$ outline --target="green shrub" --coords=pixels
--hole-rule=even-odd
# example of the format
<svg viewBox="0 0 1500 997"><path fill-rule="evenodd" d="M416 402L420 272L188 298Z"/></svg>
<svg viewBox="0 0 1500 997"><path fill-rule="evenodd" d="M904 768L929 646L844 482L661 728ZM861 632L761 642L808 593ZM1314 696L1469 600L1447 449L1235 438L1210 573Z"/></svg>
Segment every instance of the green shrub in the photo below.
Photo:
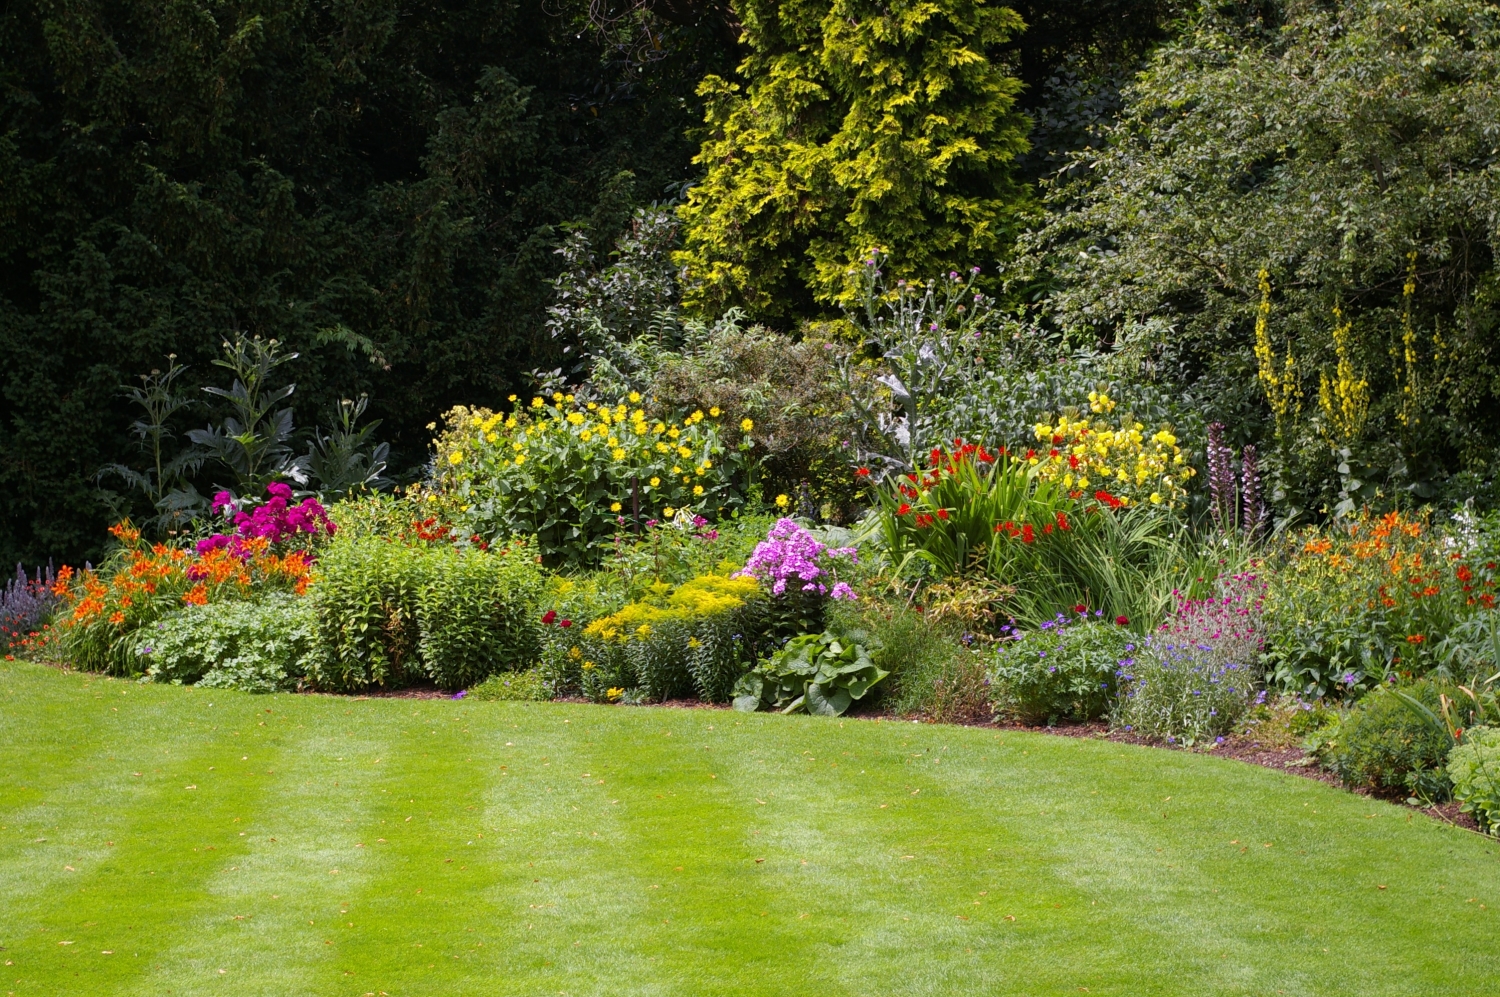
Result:
<svg viewBox="0 0 1500 997"><path fill-rule="evenodd" d="M551 699L551 693L542 672L536 668L523 671L496 673L468 690L468 698L487 701L545 701Z"/></svg>
<svg viewBox="0 0 1500 997"><path fill-rule="evenodd" d="M739 679L733 689L735 709L751 713L764 708L790 713L800 709L819 716L840 716L888 674L873 663L866 648L856 643L843 641L836 635L825 633L795 637L767 660Z"/></svg>
<svg viewBox="0 0 1500 997"><path fill-rule="evenodd" d="M721 439L719 410L695 411L678 419L667 412L646 412L641 396L635 392L614 406L575 402L573 395L554 394L549 402L539 397L507 414L456 407L445 416L445 428L438 440L433 486L446 513L469 532L494 540L514 535L535 535L549 564L596 564L610 552L610 537L622 528L622 517L670 521L681 508L716 517L740 506L742 499L732 473L742 453L726 448Z"/></svg>
<svg viewBox="0 0 1500 997"><path fill-rule="evenodd" d="M271 692L293 689L312 668L317 649L316 613L308 598L275 592L258 601L228 602L182 608L131 635L132 648L146 675L155 681L257 692Z"/></svg>
<svg viewBox="0 0 1500 997"><path fill-rule="evenodd" d="M424 671L440 688L458 689L480 681L494 673L526 666L535 661L538 643L532 608L540 587L540 576L527 553L513 550L501 555L474 548L446 546L433 550L427 560L428 574L419 590L419 654Z"/></svg>
<svg viewBox="0 0 1500 997"><path fill-rule="evenodd" d="M329 691L357 691L372 686L397 687L425 679L454 690L482 680L493 672L530 664L537 655L537 636L531 615L541 584L534 545L517 541L500 550L485 550L444 541L433 543L401 541L374 535L347 539L339 536L324 555L312 593L322 650L308 679L314 687Z"/></svg>
<svg viewBox="0 0 1500 997"><path fill-rule="evenodd" d="M1443 765L1453 742L1448 733L1390 692L1382 689L1363 697L1328 737L1321 754L1335 773L1349 786L1389 794L1397 793L1429 799L1446 799L1452 786ZM1402 690L1435 714L1442 709L1442 696L1456 691L1424 679Z"/></svg>
<svg viewBox="0 0 1500 997"><path fill-rule="evenodd" d="M420 671L416 659L419 635L417 627L418 598L426 570L427 551L378 536L338 535L320 560L316 581L310 592L318 617L319 642L323 653L308 676L312 687L331 692L361 691L371 686L394 688L409 684Z"/></svg>
<svg viewBox="0 0 1500 997"><path fill-rule="evenodd" d="M1452 784L1454 797L1461 802L1461 811L1473 815L1481 828L1491 834L1500 835L1500 728L1482 726L1471 729L1464 734L1462 743L1452 749L1448 755L1447 772Z"/></svg>
<svg viewBox="0 0 1500 997"><path fill-rule="evenodd" d="M1027 722L1051 724L1063 719L1085 721L1099 718L1107 712L1121 662L1130 658L1137 636L1116 623L1089 619L1087 615L1062 616L1017 639L1001 641L992 674L1001 708Z"/></svg>

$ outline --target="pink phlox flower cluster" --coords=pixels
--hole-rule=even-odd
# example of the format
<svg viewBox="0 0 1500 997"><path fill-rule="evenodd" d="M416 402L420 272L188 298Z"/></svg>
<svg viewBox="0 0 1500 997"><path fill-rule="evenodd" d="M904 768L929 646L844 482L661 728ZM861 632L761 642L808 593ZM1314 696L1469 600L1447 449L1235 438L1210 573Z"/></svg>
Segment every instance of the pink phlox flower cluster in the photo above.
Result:
<svg viewBox="0 0 1500 997"><path fill-rule="evenodd" d="M735 577L752 577L769 587L774 595L784 595L789 584L801 583L799 589L829 596L830 590L824 579L831 578L835 581L830 594L835 600L855 599L856 595L849 584L836 580L834 560L842 558L857 562L857 551L853 548L831 548L819 541L807 530L791 519L782 518L768 532L767 539L758 544L742 570Z"/></svg>
<svg viewBox="0 0 1500 997"><path fill-rule="evenodd" d="M216 534L196 544L199 555L221 548L228 548L235 557L246 558L250 555L241 538L263 538L275 544L299 535L315 536L321 532L333 537L338 527L328 516L326 509L315 498L308 498L295 505L291 505L292 489L284 483L274 482L267 486L268 499L250 511L242 510L229 491L221 491L215 495L211 507L214 513L232 514L235 535Z"/></svg>

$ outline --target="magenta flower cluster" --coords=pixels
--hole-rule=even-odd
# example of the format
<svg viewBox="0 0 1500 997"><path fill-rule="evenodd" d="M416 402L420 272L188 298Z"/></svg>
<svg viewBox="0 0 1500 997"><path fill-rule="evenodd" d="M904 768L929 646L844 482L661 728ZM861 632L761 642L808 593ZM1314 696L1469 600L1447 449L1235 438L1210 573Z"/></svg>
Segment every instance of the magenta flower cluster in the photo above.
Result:
<svg viewBox="0 0 1500 997"><path fill-rule="evenodd" d="M832 548L817 540L810 532L791 519L782 518L770 529L766 540L757 545L746 565L735 577L752 577L770 588L774 595L784 595L789 583L799 586L801 591L828 595L837 600L854 600L857 596L850 586L836 577L836 560L846 558L852 563L858 561L855 548Z"/></svg>
<svg viewBox="0 0 1500 997"><path fill-rule="evenodd" d="M217 534L198 542L197 551L201 556L219 548L228 548L235 556L244 557L249 555L242 543L244 539L263 538L274 544L302 535L315 536L322 532L333 537L338 527L328 516L325 508L315 498L307 498L295 505L291 505L292 489L284 483L274 482L267 486L268 499L248 512L241 508L229 491L220 491L214 497L210 510L215 514L232 515L235 535Z"/></svg>
<svg viewBox="0 0 1500 997"><path fill-rule="evenodd" d="M1174 590L1176 603L1173 614L1159 629L1184 644L1203 650L1213 649L1224 659L1246 664L1257 658L1264 644L1263 607L1266 583L1252 572L1220 577L1215 583L1216 593L1205 599L1191 599Z"/></svg>

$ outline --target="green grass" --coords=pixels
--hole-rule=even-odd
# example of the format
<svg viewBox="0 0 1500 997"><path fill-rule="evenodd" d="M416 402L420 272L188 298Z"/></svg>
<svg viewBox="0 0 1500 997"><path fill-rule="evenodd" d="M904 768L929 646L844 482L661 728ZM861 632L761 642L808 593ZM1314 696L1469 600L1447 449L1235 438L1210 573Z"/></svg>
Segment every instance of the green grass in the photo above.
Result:
<svg viewBox="0 0 1500 997"><path fill-rule="evenodd" d="M1500 846L1398 807L1373 802L1306 780L1216 758L1077 739L903 723L577 705L264 696L127 683L15 663L0 668L0 994L531 995L891 994L1348 995L1487 993L1500 975Z"/></svg>

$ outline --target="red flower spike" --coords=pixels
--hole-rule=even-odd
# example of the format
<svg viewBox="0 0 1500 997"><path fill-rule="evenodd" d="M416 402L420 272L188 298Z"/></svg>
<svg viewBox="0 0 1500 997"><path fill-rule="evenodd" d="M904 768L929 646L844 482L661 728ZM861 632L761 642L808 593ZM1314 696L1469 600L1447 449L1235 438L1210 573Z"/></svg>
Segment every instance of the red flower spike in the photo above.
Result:
<svg viewBox="0 0 1500 997"><path fill-rule="evenodd" d="M903 516L907 515L911 512L911 507L908 503L902 502L897 509L897 514Z"/></svg>

